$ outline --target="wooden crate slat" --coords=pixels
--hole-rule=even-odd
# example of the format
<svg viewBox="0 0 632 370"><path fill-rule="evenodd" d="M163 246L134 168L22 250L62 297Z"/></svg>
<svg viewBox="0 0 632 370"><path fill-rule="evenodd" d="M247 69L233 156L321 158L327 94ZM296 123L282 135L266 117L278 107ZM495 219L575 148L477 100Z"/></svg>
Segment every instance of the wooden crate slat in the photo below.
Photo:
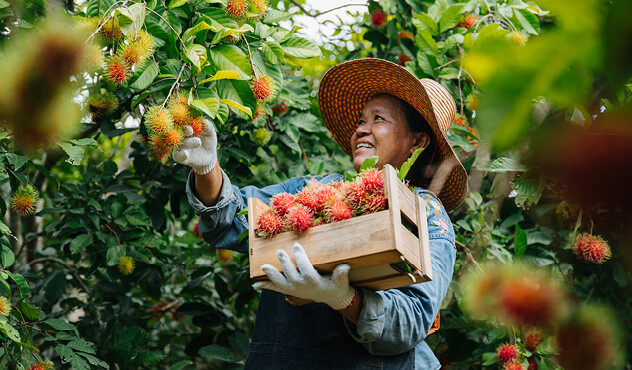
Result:
<svg viewBox="0 0 632 370"><path fill-rule="evenodd" d="M420 271L426 280L432 280L432 270L430 250L427 219L426 208L426 201L420 197L417 197L417 201L418 233L419 252L418 256L420 257Z"/></svg>

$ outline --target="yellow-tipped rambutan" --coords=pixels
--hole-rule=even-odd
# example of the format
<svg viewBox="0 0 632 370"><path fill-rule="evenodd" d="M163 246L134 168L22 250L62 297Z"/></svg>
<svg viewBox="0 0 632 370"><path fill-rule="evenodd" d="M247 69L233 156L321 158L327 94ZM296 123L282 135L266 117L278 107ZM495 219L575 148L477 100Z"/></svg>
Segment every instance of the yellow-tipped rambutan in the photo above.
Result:
<svg viewBox="0 0 632 370"><path fill-rule="evenodd" d="M136 64L139 64L143 58L141 47L138 43L132 41L126 44L123 44L119 50L118 54L125 63L126 65L130 67Z"/></svg>
<svg viewBox="0 0 632 370"><path fill-rule="evenodd" d="M3 316L7 317L10 315L12 307L10 302L6 297L2 296L0 296L0 315Z"/></svg>
<svg viewBox="0 0 632 370"><path fill-rule="evenodd" d="M88 112L92 114L93 117L103 117L111 113L118 107L119 101L117 96L112 93L106 91L101 93L97 94L90 95L87 101L87 108Z"/></svg>
<svg viewBox="0 0 632 370"><path fill-rule="evenodd" d="M74 18L74 24L77 29L87 35L94 33L97 29L100 18L94 17L83 17L79 16Z"/></svg>
<svg viewBox="0 0 632 370"><path fill-rule="evenodd" d="M264 127L261 127L254 130L253 135L254 142L259 145L264 145L268 143L271 137L270 131L268 130Z"/></svg>
<svg viewBox="0 0 632 370"><path fill-rule="evenodd" d="M233 252L233 251L225 249L223 249L217 248L219 260L222 261L220 262L226 263L232 260Z"/></svg>
<svg viewBox="0 0 632 370"><path fill-rule="evenodd" d="M153 38L146 30L142 29L137 33L136 37L133 41L140 47L142 54L142 58L147 58L153 54L155 46Z"/></svg>
<svg viewBox="0 0 632 370"><path fill-rule="evenodd" d="M15 191L10 201L12 210L22 216L32 215L35 211L37 203L39 199L39 194L37 190L30 185L22 185Z"/></svg>
<svg viewBox="0 0 632 370"><path fill-rule="evenodd" d="M108 21L104 23L100 31L106 41L111 42L116 41L122 38L122 31L119 24L117 17L111 17Z"/></svg>
<svg viewBox="0 0 632 370"><path fill-rule="evenodd" d="M258 78L254 78L251 85L255 98L258 100L266 101L273 95L274 89L274 82L271 77L267 76L262 76Z"/></svg>
<svg viewBox="0 0 632 370"><path fill-rule="evenodd" d="M468 109L473 111L477 109L480 102L480 97L477 93L473 92L466 97L466 106Z"/></svg>
<svg viewBox="0 0 632 370"><path fill-rule="evenodd" d="M149 138L148 146L151 156L160 161L165 161L171 153L172 149L165 141L163 135L159 134L152 134Z"/></svg>
<svg viewBox="0 0 632 370"><path fill-rule="evenodd" d="M127 256L122 256L119 260L118 264L118 268L120 272L124 275L128 275L132 273L135 267L135 263L133 259L131 257Z"/></svg>
<svg viewBox="0 0 632 370"><path fill-rule="evenodd" d="M119 86L127 82L130 76L130 69L124 60L119 56L114 56L107 62L105 74L108 81L114 85Z"/></svg>
<svg viewBox="0 0 632 370"><path fill-rule="evenodd" d="M522 31L513 31L508 33L507 37L512 41L518 45L521 46L525 46L528 40L528 34Z"/></svg>
<svg viewBox="0 0 632 370"><path fill-rule="evenodd" d="M269 0L251 0L253 5L254 5L261 16L263 16L268 12L269 8Z"/></svg>
<svg viewBox="0 0 632 370"><path fill-rule="evenodd" d="M146 125L149 131L158 134L166 132L174 126L173 119L169 110L158 106L153 106L148 109L144 116Z"/></svg>
<svg viewBox="0 0 632 370"><path fill-rule="evenodd" d="M192 119L191 114L191 110L189 106L184 104L177 103L177 104L169 104L169 110L171 114L174 124L178 126L182 127L190 123L191 119Z"/></svg>
<svg viewBox="0 0 632 370"><path fill-rule="evenodd" d="M104 69L106 57L101 47L98 44L94 43L87 47L84 58L84 64L86 72L91 74L96 73L101 73Z"/></svg>
<svg viewBox="0 0 632 370"><path fill-rule="evenodd" d="M178 147L181 143L183 139L183 130L179 127L174 127L159 135L163 136L162 137L162 141L167 148L172 149Z"/></svg>

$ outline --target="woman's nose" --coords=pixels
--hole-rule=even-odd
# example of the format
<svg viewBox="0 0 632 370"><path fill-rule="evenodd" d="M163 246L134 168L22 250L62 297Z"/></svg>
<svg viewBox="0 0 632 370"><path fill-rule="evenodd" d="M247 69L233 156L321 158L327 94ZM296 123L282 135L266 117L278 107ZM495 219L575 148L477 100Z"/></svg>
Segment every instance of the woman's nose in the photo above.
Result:
<svg viewBox="0 0 632 370"><path fill-rule="evenodd" d="M356 135L359 137L362 137L370 134L371 130L371 125L369 122L365 122L357 127L356 131Z"/></svg>

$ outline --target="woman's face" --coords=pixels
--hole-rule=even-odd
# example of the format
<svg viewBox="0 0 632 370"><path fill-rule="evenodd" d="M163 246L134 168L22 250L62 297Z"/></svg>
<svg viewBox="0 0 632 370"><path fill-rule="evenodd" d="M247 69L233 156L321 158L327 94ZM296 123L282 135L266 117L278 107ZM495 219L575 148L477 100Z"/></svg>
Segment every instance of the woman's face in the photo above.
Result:
<svg viewBox="0 0 632 370"><path fill-rule="evenodd" d="M385 164L389 164L398 169L412 154L418 147L427 147L430 137L424 132L413 133L409 128L401 105L398 99L390 95L378 95L367 102L362 111L359 119L357 128L351 138L351 145L353 157L354 168L358 171L364 160L374 156L380 157L376 167L380 168Z"/></svg>

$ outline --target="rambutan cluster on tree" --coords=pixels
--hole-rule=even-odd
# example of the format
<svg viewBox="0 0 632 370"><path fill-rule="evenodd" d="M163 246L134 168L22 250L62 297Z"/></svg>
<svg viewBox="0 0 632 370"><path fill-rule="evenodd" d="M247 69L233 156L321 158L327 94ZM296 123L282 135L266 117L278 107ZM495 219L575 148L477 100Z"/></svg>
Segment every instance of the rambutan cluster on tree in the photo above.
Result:
<svg viewBox="0 0 632 370"><path fill-rule="evenodd" d="M467 201L450 215L457 233L457 259L453 282L442 308L440 330L425 339L446 368L567 369L623 368L632 366L632 358L623 351L632 339L629 247L632 198L628 190L631 129L631 68L628 46L632 31L626 16L632 13L630 1L529 2L501 0L371 1L360 7L345 5L350 21L326 20L301 0L129 1L97 0L56 2L0 2L0 214L0 368L105 368L238 369L246 356L258 299L249 279L247 257L204 243L183 190L190 171L169 158L190 125L194 135L211 123L218 133L218 161L236 186L265 185L308 174L343 173L353 166L321 123L315 98L318 80L330 65L360 57L381 57L400 64L419 77L435 78L455 96L459 112L448 136L470 175ZM295 199L279 196L274 199L276 209L295 210L294 223L302 228L309 217L343 218L358 210L330 197L321 210L305 214ZM294 24L299 12L338 29L316 46ZM269 220L270 235L282 227Z"/></svg>

